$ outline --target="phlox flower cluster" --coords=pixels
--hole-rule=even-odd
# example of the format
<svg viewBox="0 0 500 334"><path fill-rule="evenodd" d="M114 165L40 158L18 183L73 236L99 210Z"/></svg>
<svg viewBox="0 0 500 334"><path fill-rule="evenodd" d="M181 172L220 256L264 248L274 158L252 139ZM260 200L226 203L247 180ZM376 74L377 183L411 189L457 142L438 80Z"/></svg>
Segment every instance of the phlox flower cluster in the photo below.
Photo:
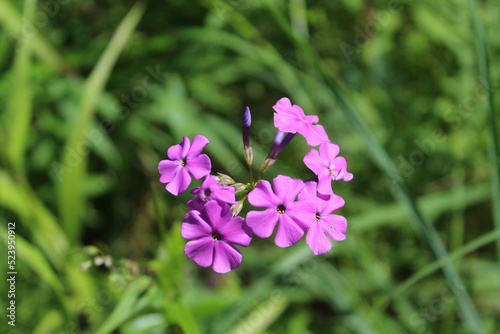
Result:
<svg viewBox="0 0 500 334"><path fill-rule="evenodd" d="M243 114L242 125L244 156L249 167L250 183L238 183L229 176L222 174L213 175L210 157L201 153L210 140L198 134L192 141L187 137L183 137L182 142L169 148L167 152L168 159L159 162L160 183L166 183L166 190L176 196L186 191L192 180L204 179L200 186L192 188L190 192L194 197L186 203L190 211L186 213L181 228L181 236L187 240L184 253L201 267L211 266L215 272L226 273L238 267L242 260L242 255L237 246L248 247L254 235L260 238L269 238L275 231L274 242L279 248L292 246L305 236L305 240L315 255L324 254L332 248L332 241L344 240L348 220L334 212L342 208L345 203L342 197L334 193L332 183L336 181L350 181L354 176L347 171L346 159L339 155L339 146L331 142L323 126L318 124L319 118L314 115L306 115L300 107L292 104L288 98L282 98L274 106L274 125L277 129L273 144L256 177L253 176L253 153L250 141L251 112L248 106ZM296 134L300 134L312 148L304 157L303 162L314 173L313 177L305 181L281 174L270 181L261 178L262 174L273 165L280 153ZM239 215L247 200L252 207L244 218Z"/></svg>

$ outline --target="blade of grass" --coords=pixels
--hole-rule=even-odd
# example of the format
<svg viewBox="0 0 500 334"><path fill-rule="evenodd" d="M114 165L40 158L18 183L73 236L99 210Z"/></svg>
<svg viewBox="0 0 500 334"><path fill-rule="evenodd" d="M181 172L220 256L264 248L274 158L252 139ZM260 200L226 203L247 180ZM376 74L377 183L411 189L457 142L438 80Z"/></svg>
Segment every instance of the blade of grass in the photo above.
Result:
<svg viewBox="0 0 500 334"><path fill-rule="evenodd" d="M83 190L83 184L85 177L87 162L87 154L79 154L82 145L86 145L85 131L91 123L98 98L104 89L112 69L125 46L127 41L131 36L144 12L144 5L139 1L132 8L120 24L107 47L86 81L82 96L78 114L75 121L71 127L63 153L62 164L66 172L62 174L59 186L59 209L63 225L72 243L77 241L82 229L82 216L85 200Z"/></svg>
<svg viewBox="0 0 500 334"><path fill-rule="evenodd" d="M490 139L489 151L490 159L491 180L492 192L492 206L494 226L496 230L500 230L500 150L498 140L498 121L495 112L492 87L491 82L489 60L485 38L482 23L479 16L475 0L467 0L472 27L474 31L476 43L477 58L480 76L485 82L487 93L487 103L486 110L488 127ZM496 242L497 255L497 259L500 265L500 239Z"/></svg>
<svg viewBox="0 0 500 334"><path fill-rule="evenodd" d="M326 85L330 88L333 98L343 112L345 116L364 141L366 146L375 162L391 181L392 190L397 200L402 204L414 225L420 227L433 251L438 259L448 259L443 266L443 271L446 278L455 290L457 285L464 286L460 277L452 262L447 257L448 252L434 227L427 218L422 214L399 172L389 156L348 98L347 98L338 84L330 75L310 45L293 33L283 14L267 1L262 0L273 15L279 25L291 40L304 54L311 63ZM475 307L467 291L455 291L458 299L459 309L465 326L470 333L484 333L483 325Z"/></svg>
<svg viewBox="0 0 500 334"><path fill-rule="evenodd" d="M30 75L32 46L31 39L18 40L16 45L17 51L14 60L13 83L7 110L9 118L7 155L11 164L16 171L21 172L24 168L24 154L26 147L29 126L32 115L32 94L30 82ZM36 4L36 0L26 0L24 4L22 21L31 22L35 12Z"/></svg>
<svg viewBox="0 0 500 334"><path fill-rule="evenodd" d="M23 43L30 42L32 46L33 53L51 68L58 71L62 70L64 64L58 53L36 29L33 25L27 23L32 21L23 21L21 14L17 10L8 0L0 0L0 23L4 24L8 31L8 37L12 45L17 40Z"/></svg>
<svg viewBox="0 0 500 334"><path fill-rule="evenodd" d="M403 294L413 285L443 267L447 261L451 261L459 259L472 252L492 242L500 240L500 230L493 230L473 240L456 250L452 252L446 257L435 261L421 269L415 273L401 284L389 295L384 297L384 299L379 303L384 303L397 296Z"/></svg>

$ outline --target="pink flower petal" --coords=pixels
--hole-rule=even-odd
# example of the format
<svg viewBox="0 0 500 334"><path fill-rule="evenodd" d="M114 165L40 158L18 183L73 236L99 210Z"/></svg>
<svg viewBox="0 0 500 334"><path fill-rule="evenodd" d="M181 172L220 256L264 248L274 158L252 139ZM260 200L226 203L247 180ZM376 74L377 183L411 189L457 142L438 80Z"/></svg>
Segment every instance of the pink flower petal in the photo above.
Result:
<svg viewBox="0 0 500 334"><path fill-rule="evenodd" d="M291 111L292 114L296 116L300 121L304 122L306 121L306 117L304 112L302 108L301 107L297 105L293 105ZM317 115L316 117L316 123L317 121Z"/></svg>
<svg viewBox="0 0 500 334"><path fill-rule="evenodd" d="M211 237L212 233L212 228L200 217L200 213L197 211L191 211L185 214L185 218L181 226L181 235L184 239L191 240L197 239L209 236Z"/></svg>
<svg viewBox="0 0 500 334"><path fill-rule="evenodd" d="M318 174L318 192L322 194L326 194L328 195L333 193L332 188L331 181L332 183L332 177L328 170L325 170Z"/></svg>
<svg viewBox="0 0 500 334"><path fill-rule="evenodd" d="M211 265L213 261L214 245L215 241L210 237L205 237L200 239L191 241L188 242L185 247L185 253L188 257L193 259L196 264L203 267L207 267Z"/></svg>
<svg viewBox="0 0 500 334"><path fill-rule="evenodd" d="M306 201L298 201L291 203L287 204L286 214L296 222L299 227L306 231L316 220L316 206L314 201L308 200Z"/></svg>
<svg viewBox="0 0 500 334"><path fill-rule="evenodd" d="M304 157L303 161L307 167L311 170L317 175L321 172L327 170L328 166L326 162L321 158L319 152L315 149L311 149Z"/></svg>
<svg viewBox="0 0 500 334"><path fill-rule="evenodd" d="M225 241L229 242L230 244L234 244L246 247L250 244L252 237L252 233L250 229L246 225L245 220L241 217L236 216L227 223L222 227L218 229Z"/></svg>
<svg viewBox="0 0 500 334"><path fill-rule="evenodd" d="M172 180L178 172L182 167L181 162L179 161L163 160L159 162L158 168L159 172L161 175L159 181L162 183L167 183L172 181Z"/></svg>
<svg viewBox="0 0 500 334"><path fill-rule="evenodd" d="M327 164L331 166L335 158L339 153L340 150L338 145L334 143L330 142L325 142L320 145L319 151L321 156L321 157Z"/></svg>
<svg viewBox="0 0 500 334"><path fill-rule="evenodd" d="M193 210L202 211L204 207L205 202L198 197L194 197L196 198L190 200L187 202L187 206L189 210Z"/></svg>
<svg viewBox="0 0 500 334"><path fill-rule="evenodd" d="M343 207L345 203L344 199L342 197L332 193L327 200L319 199L318 198L317 207L318 211L323 215L328 215L337 210Z"/></svg>
<svg viewBox="0 0 500 334"><path fill-rule="evenodd" d="M190 175L191 175L197 180L209 174L211 170L211 162L209 158L206 154L202 154L195 158L191 159L186 162L186 166L185 167L188 171Z"/></svg>
<svg viewBox="0 0 500 334"><path fill-rule="evenodd" d="M274 116L274 126L280 130L278 131L293 133L297 133L298 130L299 132L300 125L301 127L303 123L294 115L275 113Z"/></svg>
<svg viewBox="0 0 500 334"><path fill-rule="evenodd" d="M276 112L281 113L290 113L292 106L291 102L288 98L284 97L279 100L273 108Z"/></svg>
<svg viewBox="0 0 500 334"><path fill-rule="evenodd" d="M252 206L259 207L269 208L274 207L275 209L279 202L278 197L274 193L272 189L269 181L265 180L260 180L254 189L249 193L248 198L249 202Z"/></svg>
<svg viewBox="0 0 500 334"><path fill-rule="evenodd" d="M202 135L198 135L193 138L193 139L192 143L186 156L188 159L193 158L198 156L206 145L210 143L208 139Z"/></svg>
<svg viewBox="0 0 500 334"><path fill-rule="evenodd" d="M306 141L309 146L317 146L324 142L328 141L329 139L327 134L322 125L318 125L306 124L305 123L298 129L298 133L305 137Z"/></svg>
<svg viewBox="0 0 500 334"><path fill-rule="evenodd" d="M318 116L314 115L308 115L304 117L304 122L307 124L318 123L319 119Z"/></svg>
<svg viewBox="0 0 500 334"><path fill-rule="evenodd" d="M302 191L300 193L298 197L300 201L309 200L315 202L317 198L317 183L314 181L309 181L304 183L304 187Z"/></svg>
<svg viewBox="0 0 500 334"><path fill-rule="evenodd" d="M316 223L312 225L307 234L306 238L306 242L310 247L315 255L323 254L328 252L332 247L332 245L330 241L323 230L320 223L316 222Z"/></svg>
<svg viewBox="0 0 500 334"><path fill-rule="evenodd" d="M223 211L223 207L218 203L215 201L210 201L205 204L204 209L205 216L207 220L207 224L208 223L212 226L213 230L218 230L220 226L220 224L224 221L222 217ZM226 216L227 218L227 213Z"/></svg>
<svg viewBox="0 0 500 334"><path fill-rule="evenodd" d="M184 136L181 143L182 150L181 153L182 159L185 160L188 152L190 148L190 141L188 137L186 136Z"/></svg>
<svg viewBox="0 0 500 334"><path fill-rule="evenodd" d="M179 144L169 147L167 154L167 155L170 160L176 160L181 161L183 160L182 153L182 146Z"/></svg>
<svg viewBox="0 0 500 334"><path fill-rule="evenodd" d="M181 168L179 171L172 180L171 182L166 185L166 190L173 194L173 195L177 196L185 191L191 182L191 178L185 169L186 168Z"/></svg>
<svg viewBox="0 0 500 334"><path fill-rule="evenodd" d="M346 239L345 234L347 227L347 221L344 216L336 215L329 215L322 217L321 221L323 228L325 232L331 239L336 240L342 240Z"/></svg>
<svg viewBox="0 0 500 334"><path fill-rule="evenodd" d="M226 273L236 268L240 265L242 260L242 256L240 252L233 246L221 241L215 243L214 257L213 266L213 270L218 273Z"/></svg>
<svg viewBox="0 0 500 334"><path fill-rule="evenodd" d="M300 240L304 234L304 230L297 225L287 214L281 214L279 218L278 228L275 239L275 244L280 247L288 247L294 244Z"/></svg>
<svg viewBox="0 0 500 334"><path fill-rule="evenodd" d="M246 220L248 227L252 230L254 234L261 238L268 238L272 234L278 220L278 213L276 208L272 208L262 211L251 211L247 213Z"/></svg>
<svg viewBox="0 0 500 334"><path fill-rule="evenodd" d="M279 202L278 204L284 204L293 202L304 186L304 182L298 179L292 179L291 177L284 175L279 175L273 179L273 186L274 190Z"/></svg>

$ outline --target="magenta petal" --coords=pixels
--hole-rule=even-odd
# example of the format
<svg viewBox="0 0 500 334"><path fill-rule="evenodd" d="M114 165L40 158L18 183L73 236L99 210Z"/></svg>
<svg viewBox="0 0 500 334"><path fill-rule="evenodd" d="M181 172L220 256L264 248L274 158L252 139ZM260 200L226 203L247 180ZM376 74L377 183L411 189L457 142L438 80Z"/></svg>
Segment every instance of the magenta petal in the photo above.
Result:
<svg viewBox="0 0 500 334"><path fill-rule="evenodd" d="M278 214L276 208L272 208L262 211L249 211L246 217L247 226L252 230L254 234L261 238L267 238L272 234L278 220Z"/></svg>
<svg viewBox="0 0 500 334"><path fill-rule="evenodd" d="M188 257L193 259L195 263L203 267L207 267L211 265L213 261L214 245L214 240L210 237L205 237L198 240L189 241L185 247L185 253Z"/></svg>
<svg viewBox="0 0 500 334"><path fill-rule="evenodd" d="M286 211L289 217L293 219L298 225L300 227L305 231L316 221L316 207L315 202L311 201L297 201L287 205Z"/></svg>
<svg viewBox="0 0 500 334"><path fill-rule="evenodd" d="M321 172L326 170L327 171L328 170L328 166L325 161L321 158L319 152L315 149L311 149L304 157L303 161L307 167L311 170L317 175Z"/></svg>
<svg viewBox="0 0 500 334"><path fill-rule="evenodd" d="M279 218L278 228L275 239L275 244L280 247L288 247L294 244L300 240L304 234L304 230L297 225L287 214L282 214Z"/></svg>
<svg viewBox="0 0 500 334"><path fill-rule="evenodd" d="M176 196L177 196L185 191L191 182L191 178L185 169L186 168L181 168L171 182L166 185L166 189L171 193Z"/></svg>
<svg viewBox="0 0 500 334"><path fill-rule="evenodd" d="M283 113L290 113L292 108L292 105L290 100L289 99L289 98L284 97L279 100L273 108L276 112Z"/></svg>
<svg viewBox="0 0 500 334"><path fill-rule="evenodd" d="M330 215L322 217L321 221L323 228L325 232L331 239L336 240L342 240L346 239L345 234L347 227L347 221L344 216L336 215Z"/></svg>
<svg viewBox="0 0 500 334"><path fill-rule="evenodd" d="M210 201L205 204L204 209L206 217L208 221L214 230L218 230L219 226L223 220L222 218L222 214L223 206L222 208L220 204L215 201Z"/></svg>
<svg viewBox="0 0 500 334"><path fill-rule="evenodd" d="M309 181L304 183L304 187L301 192L300 192L298 197L300 201L309 200L316 202L317 198L317 183L314 181Z"/></svg>
<svg viewBox="0 0 500 334"><path fill-rule="evenodd" d="M198 135L194 137L188 152L186 156L188 159L191 158L198 156L206 145L210 143L208 139L202 135Z"/></svg>
<svg viewBox="0 0 500 334"><path fill-rule="evenodd" d="M298 133L305 137L306 141L309 146L317 146L324 142L329 140L328 136L325 131L323 127L324 126L318 125L307 124L303 123L303 127L302 125L298 130Z"/></svg>
<svg viewBox="0 0 500 334"><path fill-rule="evenodd" d="M319 199L318 198L317 207L318 211L323 215L328 215L337 210L341 208L345 205L345 203L344 199L340 196L335 194L331 194L327 200Z"/></svg>
<svg viewBox="0 0 500 334"><path fill-rule="evenodd" d="M186 214L183 222L181 226L181 235L184 239L191 240L198 239L204 237L211 236L212 232L212 228L206 222L202 220L198 211L191 211Z"/></svg>
<svg viewBox="0 0 500 334"><path fill-rule="evenodd" d="M190 148L190 141L188 137L186 136L184 136L181 143L182 148L181 155L183 160L185 160L188 152Z"/></svg>
<svg viewBox="0 0 500 334"><path fill-rule="evenodd" d="M284 204L293 202L304 186L304 182L298 179L294 179L288 176L284 175L279 175L273 179L273 187L276 195L280 203L278 204Z"/></svg>
<svg viewBox="0 0 500 334"><path fill-rule="evenodd" d="M242 256L240 252L233 246L221 241L215 243L214 257L213 266L213 270L218 273L226 273L236 268L240 265L242 260Z"/></svg>
<svg viewBox="0 0 500 334"><path fill-rule="evenodd" d="M220 186L216 189L212 191L212 197L216 200L230 204L235 204L239 203L235 200L235 191L234 187L228 186Z"/></svg>
<svg viewBox="0 0 500 334"><path fill-rule="evenodd" d="M202 154L195 158L187 161L185 166L189 173L191 175L197 180L209 174L211 170L211 162L209 158L206 154Z"/></svg>
<svg viewBox="0 0 500 334"><path fill-rule="evenodd" d="M332 183L331 185L332 179L331 174L330 174L327 169L326 171L322 171L318 176L318 192L322 194L331 194L333 193L332 188Z"/></svg>
<svg viewBox="0 0 500 334"><path fill-rule="evenodd" d="M162 183L167 183L172 181L172 180L178 172L182 167L181 162L179 161L163 160L159 162L158 168L159 172L161 175L159 181Z"/></svg>
<svg viewBox="0 0 500 334"><path fill-rule="evenodd" d="M177 160L181 161L183 160L182 153L182 146L179 144L169 147L167 154L167 155L170 160Z"/></svg>
<svg viewBox="0 0 500 334"><path fill-rule="evenodd" d="M314 115L309 115L304 117L304 122L308 124L315 123L317 123L319 120L318 116Z"/></svg>
<svg viewBox="0 0 500 334"><path fill-rule="evenodd" d="M252 233L246 225L245 220L241 217L238 216L232 219L221 228L218 230L224 239L226 241L231 244L234 244L246 247L250 244L252 237Z"/></svg>
<svg viewBox="0 0 500 334"><path fill-rule="evenodd" d="M339 147L337 144L330 142L325 142L320 145L319 151L322 158L323 158L330 166L339 153Z"/></svg>
<svg viewBox="0 0 500 334"><path fill-rule="evenodd" d="M278 203L278 198L274 193L272 189L269 181L265 180L260 180L254 189L249 193L248 198L249 202L252 206L269 208L272 207L277 207Z"/></svg>
<svg viewBox="0 0 500 334"><path fill-rule="evenodd" d="M343 181L349 181L353 179L353 174L346 171L344 173Z"/></svg>
<svg viewBox="0 0 500 334"><path fill-rule="evenodd" d="M329 251L333 247L330 241L323 230L320 223L316 223L312 225L307 234L306 238L306 242L310 247L315 255L323 254Z"/></svg>
<svg viewBox="0 0 500 334"><path fill-rule="evenodd" d="M296 133L299 129L299 127L303 124L296 116L285 114L275 113L274 116L274 126L279 129L279 131L292 133Z"/></svg>
<svg viewBox="0 0 500 334"><path fill-rule="evenodd" d="M205 202L198 197L194 197L196 198L190 200L187 202L187 206L189 210L194 210L201 211L205 208L204 207Z"/></svg>
<svg viewBox="0 0 500 334"><path fill-rule="evenodd" d="M300 106L296 105L293 105L291 111L291 113L297 117L301 122L306 120L306 118L305 114L303 110ZM317 117L315 118L317 119ZM317 122L317 120L315 121Z"/></svg>

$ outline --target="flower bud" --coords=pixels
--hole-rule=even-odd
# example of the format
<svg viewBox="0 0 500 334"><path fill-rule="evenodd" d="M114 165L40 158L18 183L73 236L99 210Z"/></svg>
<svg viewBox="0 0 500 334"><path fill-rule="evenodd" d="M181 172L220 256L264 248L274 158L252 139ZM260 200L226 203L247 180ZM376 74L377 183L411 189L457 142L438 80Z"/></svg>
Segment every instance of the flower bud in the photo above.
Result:
<svg viewBox="0 0 500 334"><path fill-rule="evenodd" d="M243 131L243 141L245 149L249 147L250 146L249 141L249 128L251 124L251 115L249 107L247 106L243 115L242 121Z"/></svg>
<svg viewBox="0 0 500 334"><path fill-rule="evenodd" d="M245 201L241 201L236 204L231 206L231 208L233 212L233 217L237 216L241 211L243 207L243 202Z"/></svg>
<svg viewBox="0 0 500 334"><path fill-rule="evenodd" d="M217 177L220 184L225 185L231 185L235 183L234 179L233 179L229 176L225 174L219 173L218 172L218 177Z"/></svg>
<svg viewBox="0 0 500 334"><path fill-rule="evenodd" d="M233 186L235 190L235 193L238 193L244 191L249 186L246 184L239 183L235 183L231 186Z"/></svg>

